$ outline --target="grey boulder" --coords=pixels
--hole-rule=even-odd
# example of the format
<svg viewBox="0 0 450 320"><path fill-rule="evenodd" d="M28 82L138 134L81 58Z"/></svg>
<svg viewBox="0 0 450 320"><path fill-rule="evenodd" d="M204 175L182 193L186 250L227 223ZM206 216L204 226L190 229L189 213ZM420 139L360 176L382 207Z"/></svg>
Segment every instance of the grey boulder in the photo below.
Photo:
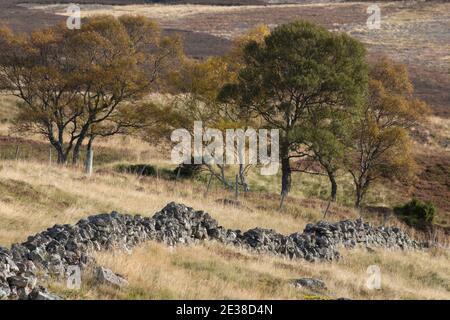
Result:
<svg viewBox="0 0 450 320"><path fill-rule="evenodd" d="M128 286L128 281L123 277L106 268L100 266L96 268L95 275L95 279L98 283L103 284L109 285L114 287L119 288L126 286Z"/></svg>

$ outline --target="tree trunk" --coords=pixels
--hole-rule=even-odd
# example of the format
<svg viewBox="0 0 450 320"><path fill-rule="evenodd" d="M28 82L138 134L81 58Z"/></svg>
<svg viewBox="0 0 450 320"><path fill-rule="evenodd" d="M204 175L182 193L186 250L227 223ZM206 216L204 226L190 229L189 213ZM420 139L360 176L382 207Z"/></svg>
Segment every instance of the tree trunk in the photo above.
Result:
<svg viewBox="0 0 450 320"><path fill-rule="evenodd" d="M77 141L74 147L72 157L72 163L73 165L77 165L79 160L81 148L84 138L85 137L80 136L77 140Z"/></svg>
<svg viewBox="0 0 450 320"><path fill-rule="evenodd" d="M67 156L66 155L62 150L61 148L55 148L57 152L57 163L61 165L62 165L66 164L67 160Z"/></svg>
<svg viewBox="0 0 450 320"><path fill-rule="evenodd" d="M244 192L248 192L249 190L248 184L246 179L245 172L244 164L239 164L239 173L240 181L243 187Z"/></svg>
<svg viewBox="0 0 450 320"><path fill-rule="evenodd" d="M226 188L233 191L234 185L233 183L228 181L225 175L225 165L218 165L220 169L220 179L221 179L224 186L224 188Z"/></svg>
<svg viewBox="0 0 450 320"><path fill-rule="evenodd" d="M81 148L85 138L88 132L89 126L85 124L81 130L78 138L76 142L73 150L72 159L72 163L73 165L77 165L79 160Z"/></svg>
<svg viewBox="0 0 450 320"><path fill-rule="evenodd" d="M81 149L81 143L77 143L82 140L80 139L79 138L74 148L72 158L72 163L73 165L77 165L79 160L79 157Z"/></svg>
<svg viewBox="0 0 450 320"><path fill-rule="evenodd" d="M355 206L356 208L360 208L362 199L363 198L362 187L360 185L356 185L356 191Z"/></svg>
<svg viewBox="0 0 450 320"><path fill-rule="evenodd" d="M92 146L94 139L95 138L91 136L89 139L87 146L87 151L92 150Z"/></svg>
<svg viewBox="0 0 450 320"><path fill-rule="evenodd" d="M57 156L57 164L63 165L66 164L67 158L67 154L59 142L55 140L51 140L51 144L54 149L56 150Z"/></svg>
<svg viewBox="0 0 450 320"><path fill-rule="evenodd" d="M362 203L362 201L369 187L370 183L370 179L366 177L361 177L357 184L356 185L356 193L355 206L356 208L360 208Z"/></svg>
<svg viewBox="0 0 450 320"><path fill-rule="evenodd" d="M291 187L291 169L289 155L289 151L288 146L286 142L285 141L281 147L281 159L282 179L281 194L285 196L287 196L290 191Z"/></svg>
<svg viewBox="0 0 450 320"><path fill-rule="evenodd" d="M65 165L67 161L67 157L68 153L71 150L64 150L64 128L61 126L57 126L57 138L54 137L52 132L53 130L52 126L49 130L48 136L51 144L55 149L57 153L57 163L61 165Z"/></svg>
<svg viewBox="0 0 450 320"><path fill-rule="evenodd" d="M220 171L220 176L222 180L222 182L225 188L231 188L231 186L227 183L224 170L224 165L219 165Z"/></svg>
<svg viewBox="0 0 450 320"><path fill-rule="evenodd" d="M330 172L329 171L328 175L331 185L331 200L332 202L336 202L337 196L337 184L334 173Z"/></svg>

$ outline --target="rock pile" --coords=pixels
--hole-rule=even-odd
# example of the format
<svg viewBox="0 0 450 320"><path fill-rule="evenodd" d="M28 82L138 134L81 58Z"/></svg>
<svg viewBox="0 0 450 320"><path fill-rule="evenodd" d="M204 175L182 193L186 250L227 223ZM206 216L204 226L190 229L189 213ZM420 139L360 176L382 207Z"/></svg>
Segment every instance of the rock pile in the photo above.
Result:
<svg viewBox="0 0 450 320"><path fill-rule="evenodd" d="M355 221L347 220L332 224L325 221L322 221L316 224L308 224L303 233L315 238L320 242L326 245L331 245L335 246L340 244L351 248L359 245L368 247L373 246L388 248L405 249L420 249L422 245L408 236L397 227L374 227L369 223L365 223L359 219Z"/></svg>
<svg viewBox="0 0 450 320"><path fill-rule="evenodd" d="M334 224L323 222L307 225L303 233L296 233L286 236L269 229L256 228L244 232L226 229L207 213L171 202L151 218L120 214L116 212L91 216L73 225L56 225L38 234L29 237L23 244L13 244L10 250L0 248L0 298L39 299L57 299L38 285L37 269L46 277L51 276L65 278L69 266L78 266L82 269L89 265L96 266L91 252L103 250L120 249L129 250L146 240L155 240L169 245L190 244L205 240L215 240L225 244L243 247L253 251L312 261L339 259L338 245L350 247L360 245L407 249L416 249L422 246L397 228L374 227L361 221L344 221ZM100 267L97 276L110 283L117 282L118 286L126 285L126 280Z"/></svg>

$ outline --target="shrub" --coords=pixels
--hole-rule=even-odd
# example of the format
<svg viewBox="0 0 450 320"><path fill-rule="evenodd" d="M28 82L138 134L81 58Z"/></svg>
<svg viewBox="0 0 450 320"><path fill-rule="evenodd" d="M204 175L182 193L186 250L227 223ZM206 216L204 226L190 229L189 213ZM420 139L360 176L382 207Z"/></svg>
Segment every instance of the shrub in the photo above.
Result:
<svg viewBox="0 0 450 320"><path fill-rule="evenodd" d="M418 228L424 228L431 225L435 216L436 216L437 211L434 204L428 201L424 202L420 200L416 199L412 199L411 201L401 206L394 207L394 213L402 220L410 226Z"/></svg>
<svg viewBox="0 0 450 320"><path fill-rule="evenodd" d="M180 170L179 177L182 178L190 178L194 177L201 171L202 167L202 165L198 164L185 164L183 163L173 170L173 174L176 176L178 175L178 171Z"/></svg>
<svg viewBox="0 0 450 320"><path fill-rule="evenodd" d="M153 166L146 164L120 164L116 167L118 171L124 173L135 174L141 176L155 176L156 174L156 170Z"/></svg>

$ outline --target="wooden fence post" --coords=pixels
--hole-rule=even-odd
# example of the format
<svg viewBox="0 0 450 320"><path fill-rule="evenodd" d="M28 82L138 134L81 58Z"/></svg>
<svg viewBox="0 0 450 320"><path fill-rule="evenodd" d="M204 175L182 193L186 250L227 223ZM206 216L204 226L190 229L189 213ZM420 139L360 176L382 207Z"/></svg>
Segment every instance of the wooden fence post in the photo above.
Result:
<svg viewBox="0 0 450 320"><path fill-rule="evenodd" d="M323 219L327 218L326 217L331 204L331 198L328 202L326 209L324 213Z"/></svg>
<svg viewBox="0 0 450 320"><path fill-rule="evenodd" d="M19 145L16 145L15 154L15 160L18 160L19 156L19 150L20 152Z"/></svg>
<svg viewBox="0 0 450 320"><path fill-rule="evenodd" d="M93 171L93 151L92 149L88 149L86 158L85 171L88 176L91 176Z"/></svg>
<svg viewBox="0 0 450 320"><path fill-rule="evenodd" d="M239 194L238 183L238 176L236 173L235 180L235 199L237 202Z"/></svg>
<svg viewBox="0 0 450 320"><path fill-rule="evenodd" d="M209 192L211 183L212 182L213 174L211 174L208 181L207 186L207 188L204 194L204 198L206 198Z"/></svg>
<svg viewBox="0 0 450 320"><path fill-rule="evenodd" d="M178 181L180 177L181 169L181 164L178 168L176 177L176 181Z"/></svg>

